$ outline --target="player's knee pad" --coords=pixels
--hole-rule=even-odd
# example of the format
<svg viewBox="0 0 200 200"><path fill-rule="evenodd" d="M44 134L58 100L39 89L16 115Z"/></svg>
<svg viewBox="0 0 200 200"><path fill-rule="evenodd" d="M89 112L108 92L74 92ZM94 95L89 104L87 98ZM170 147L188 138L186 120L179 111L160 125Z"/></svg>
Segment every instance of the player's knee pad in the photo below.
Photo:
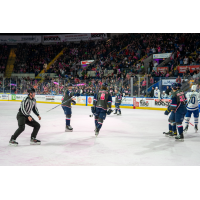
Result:
<svg viewBox="0 0 200 200"><path fill-rule="evenodd" d="M69 115L70 114L66 115L66 118L70 119L71 118L71 114Z"/></svg>
<svg viewBox="0 0 200 200"><path fill-rule="evenodd" d="M182 122L175 123L178 125L176 126L182 126Z"/></svg>
<svg viewBox="0 0 200 200"><path fill-rule="evenodd" d="M171 122L171 125L174 126L176 125L176 122Z"/></svg>

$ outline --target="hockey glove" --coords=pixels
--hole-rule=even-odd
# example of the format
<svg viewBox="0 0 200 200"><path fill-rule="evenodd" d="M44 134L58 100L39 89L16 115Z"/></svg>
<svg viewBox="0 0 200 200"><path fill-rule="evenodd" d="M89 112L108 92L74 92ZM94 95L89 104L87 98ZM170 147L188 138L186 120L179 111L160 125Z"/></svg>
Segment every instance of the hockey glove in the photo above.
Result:
<svg viewBox="0 0 200 200"><path fill-rule="evenodd" d="M94 115L96 111L96 107L92 106L91 109L91 111Z"/></svg>
<svg viewBox="0 0 200 200"><path fill-rule="evenodd" d="M76 105L76 101L72 100L72 104L75 105Z"/></svg>
<svg viewBox="0 0 200 200"><path fill-rule="evenodd" d="M107 114L110 115L113 111L110 109L108 109Z"/></svg>
<svg viewBox="0 0 200 200"><path fill-rule="evenodd" d="M170 112L168 109L164 112L164 115L168 115Z"/></svg>

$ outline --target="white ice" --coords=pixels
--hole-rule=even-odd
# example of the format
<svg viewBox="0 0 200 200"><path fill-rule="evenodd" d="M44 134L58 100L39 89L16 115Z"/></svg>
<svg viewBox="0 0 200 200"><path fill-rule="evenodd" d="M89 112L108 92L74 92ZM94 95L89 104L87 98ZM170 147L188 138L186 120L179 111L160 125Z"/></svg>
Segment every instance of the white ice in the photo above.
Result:
<svg viewBox="0 0 200 200"><path fill-rule="evenodd" d="M163 131L168 131L168 116L165 116L163 111L132 109L122 109L122 116L117 116L112 114L106 118L102 128L98 137L94 137L94 119L88 116L91 114L90 107L80 106L73 106L72 111L72 117L71 124L74 129L74 132L65 132L65 116L63 111L60 106L48 113L46 111L57 105L54 104L47 104L37 103L42 118L41 122L32 112L32 116L41 123L41 128L37 137L42 143L36 146L30 145L30 136L33 129L26 125L26 130L16 139L19 144L17 147L9 146L8 143L11 136L18 127L16 117L21 102L0 102L0 165L15 166L30 166L34 165L41 166L48 166L52 165L59 166L75 166L79 165L86 166L160 166L172 165L174 166L187 165L200 165L200 132L195 134L194 129L191 125L188 132L185 136L185 142L177 141L173 138L168 138L163 135ZM193 123L193 119L190 121Z"/></svg>

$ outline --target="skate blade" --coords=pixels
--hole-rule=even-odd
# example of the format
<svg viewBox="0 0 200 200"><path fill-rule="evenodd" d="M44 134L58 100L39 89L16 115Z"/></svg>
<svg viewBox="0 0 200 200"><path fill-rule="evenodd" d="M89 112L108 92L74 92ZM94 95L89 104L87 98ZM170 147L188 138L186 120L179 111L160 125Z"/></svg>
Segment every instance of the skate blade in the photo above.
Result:
<svg viewBox="0 0 200 200"><path fill-rule="evenodd" d="M175 139L175 141L179 141L183 142L185 140L183 139Z"/></svg>
<svg viewBox="0 0 200 200"><path fill-rule="evenodd" d="M73 130L65 130L65 132L73 132Z"/></svg>
<svg viewBox="0 0 200 200"><path fill-rule="evenodd" d="M34 143L35 142L30 142L30 145L40 145L41 143L42 142Z"/></svg>
<svg viewBox="0 0 200 200"><path fill-rule="evenodd" d="M13 146L14 147L18 145L9 144L9 146Z"/></svg>

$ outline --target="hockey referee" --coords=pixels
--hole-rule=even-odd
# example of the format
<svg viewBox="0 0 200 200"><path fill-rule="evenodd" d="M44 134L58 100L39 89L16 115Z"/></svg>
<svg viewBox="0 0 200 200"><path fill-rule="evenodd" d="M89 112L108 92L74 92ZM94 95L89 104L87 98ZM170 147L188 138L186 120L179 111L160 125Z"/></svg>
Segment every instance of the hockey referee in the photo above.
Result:
<svg viewBox="0 0 200 200"><path fill-rule="evenodd" d="M11 137L9 144L12 145L17 146L18 144L16 141L17 137L25 130L25 124L26 124L34 128L32 133L31 136L30 144L41 144L41 141L37 140L36 137L38 132L40 128L40 124L36 121L33 118L30 114L32 110L38 117L40 121L41 119L39 112L36 106L35 92L35 90L34 88L30 88L29 90L28 88L28 96L26 97L22 100L21 105L19 111L17 115L18 125L19 127Z"/></svg>

